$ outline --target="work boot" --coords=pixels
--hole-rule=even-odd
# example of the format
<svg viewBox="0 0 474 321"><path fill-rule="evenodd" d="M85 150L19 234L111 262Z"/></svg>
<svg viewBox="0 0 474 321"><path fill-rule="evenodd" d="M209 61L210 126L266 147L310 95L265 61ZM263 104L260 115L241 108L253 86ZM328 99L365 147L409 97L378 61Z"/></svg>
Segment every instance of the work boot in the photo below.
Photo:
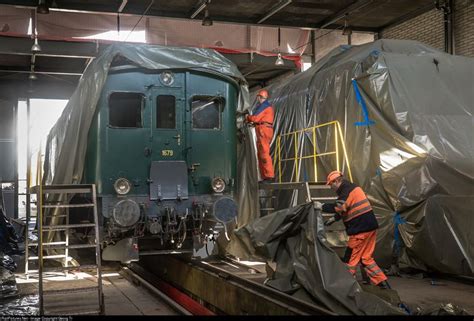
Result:
<svg viewBox="0 0 474 321"><path fill-rule="evenodd" d="M383 281L378 284L376 285L382 289L391 289L391 287L387 281Z"/></svg>

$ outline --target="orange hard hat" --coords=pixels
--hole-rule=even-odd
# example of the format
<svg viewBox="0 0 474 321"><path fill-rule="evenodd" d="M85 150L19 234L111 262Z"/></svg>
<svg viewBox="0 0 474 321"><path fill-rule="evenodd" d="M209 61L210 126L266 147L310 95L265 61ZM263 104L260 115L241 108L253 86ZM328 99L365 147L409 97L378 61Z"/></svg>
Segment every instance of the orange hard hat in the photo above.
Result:
<svg viewBox="0 0 474 321"><path fill-rule="evenodd" d="M266 99L268 99L269 95L267 90L263 89L259 91L257 95L258 96L260 96Z"/></svg>
<svg viewBox="0 0 474 321"><path fill-rule="evenodd" d="M337 171L331 171L327 177L327 181L326 185L329 185L336 179L343 176L343 174L339 171L335 170Z"/></svg>

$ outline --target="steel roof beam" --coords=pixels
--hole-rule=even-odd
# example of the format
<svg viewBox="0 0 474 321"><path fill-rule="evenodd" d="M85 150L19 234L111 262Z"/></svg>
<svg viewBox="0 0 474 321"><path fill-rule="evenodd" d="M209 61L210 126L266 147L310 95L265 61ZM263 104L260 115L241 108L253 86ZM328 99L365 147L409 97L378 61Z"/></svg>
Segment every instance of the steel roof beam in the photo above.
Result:
<svg viewBox="0 0 474 321"><path fill-rule="evenodd" d="M257 24L260 24L278 12L287 6L293 1L291 0L280 0L280 3L275 6L258 21Z"/></svg>
<svg viewBox="0 0 474 321"><path fill-rule="evenodd" d="M350 15L364 8L373 2L375 1L373 0L358 0L358 1L341 10L335 14L325 19L320 23L318 28L324 29L325 28L333 24L341 19Z"/></svg>
<svg viewBox="0 0 474 321"><path fill-rule="evenodd" d="M39 40L41 47L41 52L35 53L36 56L56 57L67 58L74 58L87 59L94 58L108 46L108 45L95 42L73 42L63 41L43 40ZM17 55L32 55L31 48L33 41L32 39L24 37L18 37L0 36L0 54Z"/></svg>

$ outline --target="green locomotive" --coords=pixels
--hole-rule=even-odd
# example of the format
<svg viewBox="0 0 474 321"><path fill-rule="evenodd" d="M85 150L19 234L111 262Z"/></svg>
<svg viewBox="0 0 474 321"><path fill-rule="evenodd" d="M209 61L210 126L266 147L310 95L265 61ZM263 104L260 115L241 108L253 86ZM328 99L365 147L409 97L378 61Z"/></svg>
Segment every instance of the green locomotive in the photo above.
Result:
<svg viewBox="0 0 474 321"><path fill-rule="evenodd" d="M211 239L215 231L225 227L225 223L234 220L237 214L237 207L234 197L236 186L236 108L238 103L239 85L231 78L221 74L189 69L169 70L147 70L121 61L112 64L96 108L96 113L89 131L83 182L96 184L102 223L103 259L123 261L137 260L139 255L178 252L187 252L201 248Z"/></svg>

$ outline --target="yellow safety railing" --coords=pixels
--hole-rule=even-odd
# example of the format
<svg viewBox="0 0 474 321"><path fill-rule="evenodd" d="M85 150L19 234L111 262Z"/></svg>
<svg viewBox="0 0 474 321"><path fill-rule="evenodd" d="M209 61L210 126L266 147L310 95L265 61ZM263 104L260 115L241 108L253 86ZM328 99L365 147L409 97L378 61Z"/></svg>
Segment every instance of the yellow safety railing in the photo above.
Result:
<svg viewBox="0 0 474 321"><path fill-rule="evenodd" d="M340 150L342 146L343 160L347 166L347 170L348 178L353 181L350 165L340 124L338 121L333 121L303 129L279 135L276 140L276 144L274 168L276 168L278 172L279 182L282 183L282 162L292 162L294 163L291 182L299 182L300 170L301 170L299 161L307 159L313 159L313 164L314 178L307 181L319 183L324 181L318 181L318 166L317 158L324 156L334 155L336 159L336 168L339 172L341 165ZM334 129L334 142L335 150L327 152L317 152L317 130L324 127L328 127L328 135L330 129ZM305 150L304 147L304 137L307 133L312 134L312 154L306 155L298 155ZM291 141L293 141L294 157L282 158L282 146L289 142L291 145Z"/></svg>

